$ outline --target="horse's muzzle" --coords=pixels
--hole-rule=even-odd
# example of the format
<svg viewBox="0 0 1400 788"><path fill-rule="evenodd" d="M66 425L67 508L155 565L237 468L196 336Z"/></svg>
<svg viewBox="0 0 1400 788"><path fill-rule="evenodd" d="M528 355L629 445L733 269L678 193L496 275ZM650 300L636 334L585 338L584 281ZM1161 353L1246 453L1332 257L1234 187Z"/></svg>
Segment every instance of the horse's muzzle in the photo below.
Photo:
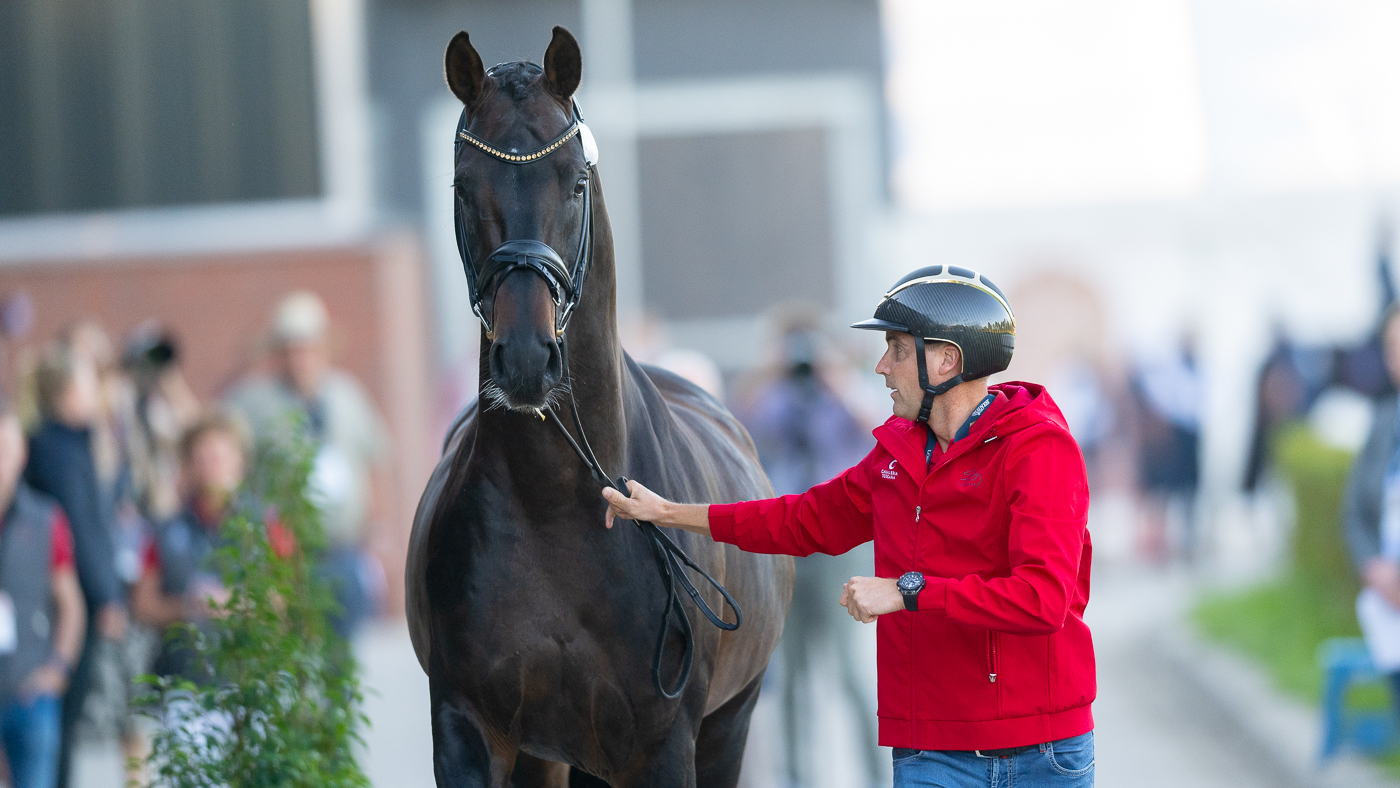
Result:
<svg viewBox="0 0 1400 788"><path fill-rule="evenodd" d="M488 363L491 377L504 399L504 404L514 410L532 411L545 405L552 391L559 386L563 378L563 367L559 345L553 337L534 335L499 337L491 344Z"/></svg>

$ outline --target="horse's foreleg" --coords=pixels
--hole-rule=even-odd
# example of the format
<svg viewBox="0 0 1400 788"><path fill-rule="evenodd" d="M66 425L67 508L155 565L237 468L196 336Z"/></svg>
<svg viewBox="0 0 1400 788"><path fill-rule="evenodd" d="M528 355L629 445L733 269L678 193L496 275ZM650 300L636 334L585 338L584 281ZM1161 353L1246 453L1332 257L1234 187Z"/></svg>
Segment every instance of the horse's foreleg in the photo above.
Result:
<svg viewBox="0 0 1400 788"><path fill-rule="evenodd" d="M734 788L738 783L752 713L758 697L763 678L762 672L734 697L703 719L696 744L695 758L698 788Z"/></svg>
<svg viewBox="0 0 1400 788"><path fill-rule="evenodd" d="M696 726L679 717L674 723L668 736L641 768L634 773L619 777L609 781L618 788L696 788L695 736Z"/></svg>
<svg viewBox="0 0 1400 788"><path fill-rule="evenodd" d="M498 743L494 746L477 723L462 709L449 701L437 682L430 679L430 702L434 756L434 772L437 788L506 788L517 752Z"/></svg>
<svg viewBox="0 0 1400 788"><path fill-rule="evenodd" d="M511 788L570 788L570 767L566 764L542 760L521 752L516 759L512 773Z"/></svg>

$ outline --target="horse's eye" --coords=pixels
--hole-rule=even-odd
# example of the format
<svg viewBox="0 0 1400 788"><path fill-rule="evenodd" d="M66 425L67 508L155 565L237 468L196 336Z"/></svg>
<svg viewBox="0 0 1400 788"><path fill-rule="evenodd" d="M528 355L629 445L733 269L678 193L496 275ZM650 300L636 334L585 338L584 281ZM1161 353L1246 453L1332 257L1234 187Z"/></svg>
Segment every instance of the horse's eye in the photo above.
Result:
<svg viewBox="0 0 1400 788"><path fill-rule="evenodd" d="M587 188L587 178L580 178L576 183L574 190L573 189L574 196L582 196Z"/></svg>

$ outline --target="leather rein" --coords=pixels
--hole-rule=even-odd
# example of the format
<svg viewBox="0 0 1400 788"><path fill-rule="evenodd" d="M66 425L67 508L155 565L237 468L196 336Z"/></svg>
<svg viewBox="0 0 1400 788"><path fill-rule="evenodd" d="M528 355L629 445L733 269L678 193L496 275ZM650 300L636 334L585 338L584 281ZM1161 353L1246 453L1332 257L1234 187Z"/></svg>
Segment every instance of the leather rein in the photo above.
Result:
<svg viewBox="0 0 1400 788"><path fill-rule="evenodd" d="M523 155L500 150L466 130L467 112L463 110L453 147L459 157L463 143L510 164L524 165L546 157L577 136L582 144L587 170L582 224L574 266L566 268L556 251L541 241L524 239L505 241L490 254L484 269L478 273L469 252L464 207L459 193L455 200L454 221L458 247L470 289L471 307L482 323L489 340L493 338L493 328L480 307L488 290L513 270L526 268L541 276L549 286L556 305L555 330L565 376L563 383L568 394L568 410L579 438L577 442L553 408L547 405L538 411L541 418L552 422L601 488L611 487L630 498L625 476L613 481L598 461L587 438L574 397L565 333L569 319L580 301L583 285L591 268L593 221L591 186L598 156L596 144L574 101L571 126L543 148ZM742 611L726 588L696 564L671 537L652 522L639 520L634 523L645 534L668 594L653 652L651 675L656 692L665 699L677 699L687 686L693 663L694 640L692 627L676 586L683 588L700 611L715 627L732 632L742 624ZM660 673L672 615L677 617L683 645L679 677L668 691ZM682 568L690 568L717 590L736 617L733 623L727 622L709 606Z"/></svg>

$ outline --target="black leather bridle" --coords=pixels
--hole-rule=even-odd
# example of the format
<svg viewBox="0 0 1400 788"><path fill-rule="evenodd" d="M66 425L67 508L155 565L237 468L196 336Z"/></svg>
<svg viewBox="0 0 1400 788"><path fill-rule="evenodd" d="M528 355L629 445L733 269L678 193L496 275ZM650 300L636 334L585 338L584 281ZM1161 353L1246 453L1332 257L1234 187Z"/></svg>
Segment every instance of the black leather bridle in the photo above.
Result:
<svg viewBox="0 0 1400 788"><path fill-rule="evenodd" d="M502 161L517 165L525 165L539 160L559 149L577 135L583 147L586 167L582 222L573 267L566 267L559 254L547 244L539 240L519 239L505 241L488 255L484 267L478 272L472 258L466 232L465 209L460 193L454 197L454 222L457 245L469 286L471 308L481 321L488 336L492 336L493 328L481 307L484 297L510 273L521 268L533 270L547 282L555 305L555 337L562 337L570 316L581 299L583 286L592 264L592 241L593 219L591 188L597 160L597 148L590 131L584 123L576 102L571 102L572 121L570 127L541 149L527 154L516 154L498 149L467 130L468 115L465 108L459 121L454 142L454 157L459 156L463 145L469 145Z"/></svg>
<svg viewBox="0 0 1400 788"><path fill-rule="evenodd" d="M455 197L454 220L458 247L470 289L471 307L482 323L488 339L494 339L492 326L480 307L485 295L511 272L523 268L535 272L547 282L556 306L555 335L560 348L571 417L578 436L577 442L554 410L547 405L539 411L541 419L549 418L601 487L611 487L630 498L625 476L613 481L599 463L585 434L573 395L565 332L569 319L580 300L584 283L592 263L593 220L591 187L598 156L596 144L576 104L572 102L572 125L543 148L525 155L502 151L466 130L467 112L463 110L454 142L454 154L460 156L462 144L469 144L490 156L521 166L544 158L578 136L583 147L586 166L583 221L573 268L566 268L556 250L540 240L516 239L504 241L487 258L486 266L478 273L470 255L461 195ZM651 675L657 693L668 700L678 697L687 685L693 662L694 640L689 618L681 602L677 585L684 589L704 616L718 628L732 632L742 624L742 612L729 591L693 561L664 531L649 521L633 521L647 537L666 589L667 599L654 648ZM667 689L660 673L672 614L677 616L683 643L680 673L673 688ZM717 590L736 617L733 623L726 622L707 603L682 568L690 568Z"/></svg>

